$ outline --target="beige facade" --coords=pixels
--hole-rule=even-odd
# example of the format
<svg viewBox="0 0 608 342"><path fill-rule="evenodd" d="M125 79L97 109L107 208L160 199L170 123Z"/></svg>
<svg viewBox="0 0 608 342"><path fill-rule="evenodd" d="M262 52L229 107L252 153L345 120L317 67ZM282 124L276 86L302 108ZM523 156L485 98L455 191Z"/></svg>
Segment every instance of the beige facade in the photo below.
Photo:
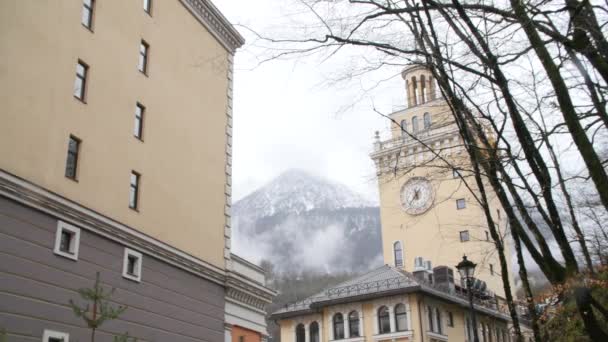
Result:
<svg viewBox="0 0 608 342"><path fill-rule="evenodd" d="M453 267L466 255L477 264L476 277L486 282L489 290L504 297L498 257L488 229L485 216L475 197L477 196L475 178L471 175L468 155L464 148L448 104L437 94L431 72L419 67L411 67L403 72L407 90L409 107L391 114L392 123L390 140L382 141L378 137L371 156L376 165L379 186L384 260L386 264L396 265L395 253L402 254L404 269L411 272L424 267L416 266L415 259L430 261L433 266L443 265ZM407 182L416 177L428 180L429 185L427 204L413 213L409 211L403 197L407 190ZM488 193L492 212L508 247L510 239L505 235L506 221L501 218L501 208L493 193ZM395 244L401 244L402 253L395 252ZM468 234L468 241L461 241L461 231L464 238ZM507 261L511 257L507 250ZM425 80L423 89L421 79ZM412 88L417 83L417 90ZM409 133L404 133L402 127Z"/></svg>
<svg viewBox="0 0 608 342"><path fill-rule="evenodd" d="M142 1L94 1L91 31L81 24L83 2L70 0L44 1L7 0L0 3L0 170L19 177L145 234L221 269L225 268L225 213L231 186L226 182L230 174L228 122L232 51L201 23L193 6L197 1L154 1L151 16L142 9ZM71 135L82 140L78 162L77 181L64 177L68 140ZM79 60L89 65L85 98L82 102L73 96L76 68ZM129 209L130 174L133 170L141 174L138 210ZM133 136L135 107L138 102L146 106L142 141ZM138 70L139 45L143 39L150 46L147 76Z"/></svg>
<svg viewBox="0 0 608 342"><path fill-rule="evenodd" d="M326 290L321 294L293 304L273 314L273 318L277 320L281 328L281 342L317 342L342 341L351 342L374 341L426 341L430 342L449 341L472 341L472 325L466 300L455 292L451 294L440 292L419 282L407 283L410 275L388 266L384 266L359 278ZM504 342L510 341L507 312L488 307L476 306L476 316L480 341L489 341ZM385 309L389 315L382 315ZM398 307L406 308L399 312ZM385 323L385 328L380 327Z"/></svg>

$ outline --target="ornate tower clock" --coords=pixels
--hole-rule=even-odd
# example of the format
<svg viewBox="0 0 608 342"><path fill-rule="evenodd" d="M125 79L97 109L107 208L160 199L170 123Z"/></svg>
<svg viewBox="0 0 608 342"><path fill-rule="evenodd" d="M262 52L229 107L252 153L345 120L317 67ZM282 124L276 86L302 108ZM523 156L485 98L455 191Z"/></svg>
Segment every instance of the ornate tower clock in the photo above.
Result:
<svg viewBox="0 0 608 342"><path fill-rule="evenodd" d="M386 264L401 267L408 271L427 269L439 265L453 267L466 255L478 264L476 276L487 283L487 288L502 297L504 293L496 250L488 231L484 213L475 201L471 190L464 186L463 178L471 185L475 184L474 178L468 172L470 164L467 153L464 149L450 108L439 92L430 71L421 66L409 66L402 72L407 94L407 108L391 113L391 138L381 142L378 132L371 157L376 165L379 185L384 259ZM501 207L497 200L492 199L490 203L501 233L505 234L505 221L501 219ZM505 241L511 241L505 236Z"/></svg>

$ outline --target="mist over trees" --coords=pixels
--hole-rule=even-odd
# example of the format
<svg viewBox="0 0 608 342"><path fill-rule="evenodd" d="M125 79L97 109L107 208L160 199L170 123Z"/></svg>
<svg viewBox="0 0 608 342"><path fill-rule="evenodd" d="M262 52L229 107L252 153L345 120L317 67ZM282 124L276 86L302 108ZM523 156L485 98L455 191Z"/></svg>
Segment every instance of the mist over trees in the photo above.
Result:
<svg viewBox="0 0 608 342"><path fill-rule="evenodd" d="M296 8L281 30L269 35L258 33L257 46L266 50L267 59L316 57L326 60L347 52L354 56L337 79L347 81L387 69L397 75L405 65L421 65L432 72L442 96L451 108L461 139L461 145L448 147L465 149L471 165L454 165L447 156L450 150L426 145L422 139L407 131L402 133L419 141L433 158L426 162L435 167L458 171L462 184L470 190L477 203L485 212L488 229L496 247L502 270L506 270L508 262L503 252L512 238L527 306L531 314L535 341L547 340L552 315L543 318L536 314L537 299L528 282L528 268L538 268L554 288L556 299L552 305L571 308L580 324L582 334L595 341L608 340L606 301L602 300L606 285L603 280L608 242L605 225L608 207L608 178L606 148L608 121L606 102L608 79L608 42L605 31L608 15L606 2L569 0L559 1L533 1L511 0L498 1L372 0L301 0L293 3ZM501 272L516 337L522 340L515 297L506 272ZM494 195L500 202L508 219L508 228L499 226L488 203ZM396 156L387 165L400 173L400 159ZM387 113L376 110L378 114L390 118Z"/></svg>

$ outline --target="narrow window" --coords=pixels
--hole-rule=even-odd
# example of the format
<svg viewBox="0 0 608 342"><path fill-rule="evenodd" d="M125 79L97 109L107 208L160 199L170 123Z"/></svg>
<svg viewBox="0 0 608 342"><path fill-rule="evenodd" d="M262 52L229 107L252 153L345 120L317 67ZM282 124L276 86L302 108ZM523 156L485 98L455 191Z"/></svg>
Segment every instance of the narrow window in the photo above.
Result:
<svg viewBox="0 0 608 342"><path fill-rule="evenodd" d="M458 170L457 169L453 169L453 178L459 178L460 175Z"/></svg>
<svg viewBox="0 0 608 342"><path fill-rule="evenodd" d="M421 99L420 103L422 104L426 102L426 92L425 79L425 75L421 75L420 78L420 95Z"/></svg>
<svg viewBox="0 0 608 342"><path fill-rule="evenodd" d="M408 329L407 324L407 315L406 308L404 304L397 304L395 307L395 318L396 330L399 331L405 331Z"/></svg>
<svg viewBox="0 0 608 342"><path fill-rule="evenodd" d="M42 341L45 342L69 342L69 334L67 333L60 332L48 330L44 330L43 335Z"/></svg>
<svg viewBox="0 0 608 342"><path fill-rule="evenodd" d="M305 329L304 324L301 324L301 323L297 325L296 330L296 342L305 342Z"/></svg>
<svg viewBox="0 0 608 342"><path fill-rule="evenodd" d="M319 329L319 325L316 321L311 323L309 328L310 332L310 342L320 342Z"/></svg>
<svg viewBox="0 0 608 342"><path fill-rule="evenodd" d="M436 319L436 332L440 334L443 334L442 319L441 312L438 307L435 309Z"/></svg>
<svg viewBox="0 0 608 342"><path fill-rule="evenodd" d="M412 129L413 133L417 133L418 131L418 120L417 116L414 116L412 119Z"/></svg>
<svg viewBox="0 0 608 342"><path fill-rule="evenodd" d="M497 214L499 220L501 218L501 214L500 209L497 209Z"/></svg>
<svg viewBox="0 0 608 342"><path fill-rule="evenodd" d="M486 239L486 241L490 241L490 239L489 232L487 231L485 231Z"/></svg>
<svg viewBox="0 0 608 342"><path fill-rule="evenodd" d="M402 136L407 136L407 122L406 120L402 120L400 125L401 131Z"/></svg>
<svg viewBox="0 0 608 342"><path fill-rule="evenodd" d="M88 71L89 68L87 64L79 60L77 64L76 71L76 76L74 86L74 91L73 95L78 99L84 102L85 100Z"/></svg>
<svg viewBox="0 0 608 342"><path fill-rule="evenodd" d="M132 209L137 209L138 207L139 191L140 181L141 175L138 173L134 171L131 172L130 183L130 188L129 207Z"/></svg>
<svg viewBox="0 0 608 342"><path fill-rule="evenodd" d="M73 136L70 136L68 144L67 157L65 171L65 176L73 180L77 180L77 173L79 152L81 140Z"/></svg>
<svg viewBox="0 0 608 342"><path fill-rule="evenodd" d="M82 25L91 30L92 29L93 17L94 4L94 0L83 0L83 4L82 15L81 21Z"/></svg>
<svg viewBox="0 0 608 342"><path fill-rule="evenodd" d="M388 308L385 306L383 306L378 309L378 322L379 334L391 333L390 332L390 316Z"/></svg>
<svg viewBox="0 0 608 342"><path fill-rule="evenodd" d="M80 235L80 229L76 227L61 221L58 221L55 240L54 253L56 254L70 259L77 260L78 258Z"/></svg>
<svg viewBox="0 0 608 342"><path fill-rule="evenodd" d="M448 316L447 325L450 327L454 327L454 323L453 314L452 312L448 312Z"/></svg>
<svg viewBox="0 0 608 342"><path fill-rule="evenodd" d="M457 199L456 202L458 211L459 210L466 208L466 204L465 199Z"/></svg>
<svg viewBox="0 0 608 342"><path fill-rule="evenodd" d="M342 313L338 313L334 315L333 320L334 338L335 340L339 339L343 339L345 338L344 333L344 321Z"/></svg>
<svg viewBox="0 0 608 342"><path fill-rule="evenodd" d="M465 242L469 241L469 231L467 230L460 232L460 240L461 242Z"/></svg>
<svg viewBox="0 0 608 342"><path fill-rule="evenodd" d="M414 75L412 78L412 90L413 100L413 104L415 107L418 103L418 90L417 85L416 78Z"/></svg>
<svg viewBox="0 0 608 342"><path fill-rule="evenodd" d="M143 8L146 13L151 14L151 12L152 0L143 0Z"/></svg>
<svg viewBox="0 0 608 342"><path fill-rule="evenodd" d="M139 71L147 75L149 52L149 46L143 39L140 44L139 60L138 67Z"/></svg>
<svg viewBox="0 0 608 342"><path fill-rule="evenodd" d="M132 280L139 282L141 280L142 258L142 254L136 251L126 248L125 248L123 264L123 277Z"/></svg>
<svg viewBox="0 0 608 342"><path fill-rule="evenodd" d="M433 311L432 307L428 306L427 309L428 327L430 332L435 332L434 323Z"/></svg>
<svg viewBox="0 0 608 342"><path fill-rule="evenodd" d="M349 338L356 337L360 337L359 326L359 315L357 311L353 311L349 314L348 318L349 330L350 334Z"/></svg>
<svg viewBox="0 0 608 342"><path fill-rule="evenodd" d="M431 117L430 113L426 112L423 116L424 128L426 130L430 128L431 126Z"/></svg>
<svg viewBox="0 0 608 342"><path fill-rule="evenodd" d="M395 267L403 267L403 255L402 246L400 241L398 241L394 243L394 259Z"/></svg>
<svg viewBox="0 0 608 342"><path fill-rule="evenodd" d="M135 137L141 140L143 140L143 122L144 118L145 108L142 104L138 103L136 104L135 115L134 132L133 132Z"/></svg>
<svg viewBox="0 0 608 342"><path fill-rule="evenodd" d="M489 267L490 267L490 271L491 275L494 275L494 268L493 264L490 264Z"/></svg>

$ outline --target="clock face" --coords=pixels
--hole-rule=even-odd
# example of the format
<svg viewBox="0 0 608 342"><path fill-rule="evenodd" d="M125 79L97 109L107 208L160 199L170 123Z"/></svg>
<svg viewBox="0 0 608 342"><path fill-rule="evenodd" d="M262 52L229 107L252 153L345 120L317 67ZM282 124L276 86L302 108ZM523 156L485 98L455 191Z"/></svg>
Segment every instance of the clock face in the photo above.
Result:
<svg viewBox="0 0 608 342"><path fill-rule="evenodd" d="M432 206L434 199L434 192L431 184L425 177L412 177L403 186L401 190L401 203L404 210L411 215L419 215L424 213Z"/></svg>

